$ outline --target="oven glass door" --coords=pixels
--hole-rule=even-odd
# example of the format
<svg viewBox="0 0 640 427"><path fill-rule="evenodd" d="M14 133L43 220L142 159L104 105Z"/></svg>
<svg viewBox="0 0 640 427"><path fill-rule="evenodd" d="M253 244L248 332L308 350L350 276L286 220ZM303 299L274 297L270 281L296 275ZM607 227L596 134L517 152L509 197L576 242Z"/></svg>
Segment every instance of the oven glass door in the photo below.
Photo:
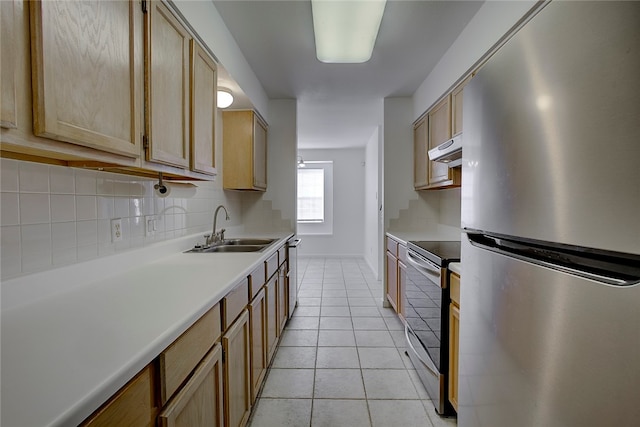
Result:
<svg viewBox="0 0 640 427"><path fill-rule="evenodd" d="M443 290L441 286L441 272L440 267L410 250L407 255L406 296L405 314L407 324L418 339L439 371L442 372L440 359L441 353L441 343L442 307Z"/></svg>

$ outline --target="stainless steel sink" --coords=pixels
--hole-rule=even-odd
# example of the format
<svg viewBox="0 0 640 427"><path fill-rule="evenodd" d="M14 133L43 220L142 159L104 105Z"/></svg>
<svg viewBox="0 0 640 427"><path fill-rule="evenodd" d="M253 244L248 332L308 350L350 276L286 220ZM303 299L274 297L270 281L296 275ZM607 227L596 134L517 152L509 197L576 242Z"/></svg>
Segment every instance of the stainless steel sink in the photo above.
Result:
<svg viewBox="0 0 640 427"><path fill-rule="evenodd" d="M214 246L201 251L205 253L216 252L256 252L261 250L266 246L262 245L222 245L218 246Z"/></svg>
<svg viewBox="0 0 640 427"><path fill-rule="evenodd" d="M233 238L229 239L226 239L220 244L224 246L245 245L268 245L274 242L277 239L272 239L250 238Z"/></svg>
<svg viewBox="0 0 640 427"><path fill-rule="evenodd" d="M232 238L216 243L210 247L197 246L186 252L189 253L199 253L236 252L257 252L262 250L270 245L278 239L250 238Z"/></svg>

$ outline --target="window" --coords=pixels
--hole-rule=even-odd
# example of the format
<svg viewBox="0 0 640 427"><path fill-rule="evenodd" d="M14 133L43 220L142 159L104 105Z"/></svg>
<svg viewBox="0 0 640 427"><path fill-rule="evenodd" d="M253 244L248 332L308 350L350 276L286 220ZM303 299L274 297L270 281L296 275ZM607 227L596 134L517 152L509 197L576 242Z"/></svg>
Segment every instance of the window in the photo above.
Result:
<svg viewBox="0 0 640 427"><path fill-rule="evenodd" d="M333 228L332 214L333 212L333 161L306 161L304 167L298 168L297 196L297 220L298 226L296 231L300 234L321 234L328 235L332 234Z"/></svg>
<svg viewBox="0 0 640 427"><path fill-rule="evenodd" d="M298 191L297 198L298 222L320 223L324 222L324 169L300 168L298 171Z"/></svg>

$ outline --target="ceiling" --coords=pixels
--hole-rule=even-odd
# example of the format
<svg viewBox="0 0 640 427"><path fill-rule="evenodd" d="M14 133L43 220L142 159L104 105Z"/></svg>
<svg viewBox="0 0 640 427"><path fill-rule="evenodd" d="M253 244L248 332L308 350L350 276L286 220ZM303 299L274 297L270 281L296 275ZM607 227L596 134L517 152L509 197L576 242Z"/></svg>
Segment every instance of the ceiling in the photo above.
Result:
<svg viewBox="0 0 640 427"><path fill-rule="evenodd" d="M326 64L316 60L310 0L271 1L213 0L214 4L270 99L297 98L298 147L302 149L360 147L365 145L377 127L382 124L382 105L384 97L411 96L417 89L483 3L479 1L388 0L371 60L363 64Z"/></svg>

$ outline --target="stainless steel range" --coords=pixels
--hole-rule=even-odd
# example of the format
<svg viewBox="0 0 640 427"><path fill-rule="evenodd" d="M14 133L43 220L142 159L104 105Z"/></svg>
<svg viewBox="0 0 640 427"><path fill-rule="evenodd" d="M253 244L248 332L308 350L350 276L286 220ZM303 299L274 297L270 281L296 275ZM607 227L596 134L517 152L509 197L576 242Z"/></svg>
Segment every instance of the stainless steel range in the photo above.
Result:
<svg viewBox="0 0 640 427"><path fill-rule="evenodd" d="M455 411L448 400L448 378L449 290L446 271L449 263L460 260L460 242L418 241L409 241L407 247L407 259L406 290L404 300L406 326L405 331L408 347L408 354L438 413L442 415L453 415Z"/></svg>

